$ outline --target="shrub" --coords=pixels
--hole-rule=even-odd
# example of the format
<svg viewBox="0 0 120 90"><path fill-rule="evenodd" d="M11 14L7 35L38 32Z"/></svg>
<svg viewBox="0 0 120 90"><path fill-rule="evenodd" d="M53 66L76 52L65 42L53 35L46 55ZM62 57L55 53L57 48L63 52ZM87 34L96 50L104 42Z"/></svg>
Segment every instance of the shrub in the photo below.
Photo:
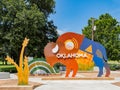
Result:
<svg viewBox="0 0 120 90"><path fill-rule="evenodd" d="M111 70L115 71L116 70L120 70L120 64L109 64Z"/></svg>
<svg viewBox="0 0 120 90"><path fill-rule="evenodd" d="M111 70L115 71L116 70L120 70L120 60L109 60L108 62Z"/></svg>
<svg viewBox="0 0 120 90"><path fill-rule="evenodd" d="M12 65L1 65L0 68L0 72L5 72L16 73L17 72L16 68Z"/></svg>

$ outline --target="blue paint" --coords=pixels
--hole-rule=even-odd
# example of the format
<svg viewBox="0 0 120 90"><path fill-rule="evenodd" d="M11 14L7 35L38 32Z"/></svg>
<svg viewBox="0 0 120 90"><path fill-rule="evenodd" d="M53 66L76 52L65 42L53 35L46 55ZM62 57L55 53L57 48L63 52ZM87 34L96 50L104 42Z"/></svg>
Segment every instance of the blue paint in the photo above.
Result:
<svg viewBox="0 0 120 90"><path fill-rule="evenodd" d="M86 52L88 52L86 50L91 44L92 48L92 53L91 53L93 56L93 60L96 66L98 66L99 70L98 77L101 77L103 73L103 68L105 65L104 66L105 61L103 60L107 60L106 50L105 50L104 46L97 42L96 42L84 37L83 41L80 47L80 49ZM96 52L97 52L98 49L102 54L102 57L99 57Z"/></svg>

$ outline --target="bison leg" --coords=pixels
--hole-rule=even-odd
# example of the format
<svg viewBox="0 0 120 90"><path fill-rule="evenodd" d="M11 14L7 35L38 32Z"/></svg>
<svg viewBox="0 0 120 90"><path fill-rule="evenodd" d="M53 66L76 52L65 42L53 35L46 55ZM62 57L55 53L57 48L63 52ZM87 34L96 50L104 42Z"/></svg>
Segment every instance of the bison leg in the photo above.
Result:
<svg viewBox="0 0 120 90"><path fill-rule="evenodd" d="M98 77L101 77L103 75L103 71L104 63L102 59L96 56L93 57L94 62L96 65L97 67L98 65L99 70Z"/></svg>
<svg viewBox="0 0 120 90"><path fill-rule="evenodd" d="M66 77L68 77L70 73L71 69L67 67L66 72L65 78Z"/></svg>
<svg viewBox="0 0 120 90"><path fill-rule="evenodd" d="M76 65L75 67L74 65L72 77L76 77L75 76L78 70L78 65Z"/></svg>
<svg viewBox="0 0 120 90"><path fill-rule="evenodd" d="M99 72L97 77L101 77L103 74L103 67L99 67Z"/></svg>
<svg viewBox="0 0 120 90"><path fill-rule="evenodd" d="M73 70L72 78L73 76L74 78L77 72L77 70Z"/></svg>
<svg viewBox="0 0 120 90"><path fill-rule="evenodd" d="M106 62L104 62L104 66L106 70L106 74L105 77L109 77L110 73L110 69L108 63Z"/></svg>

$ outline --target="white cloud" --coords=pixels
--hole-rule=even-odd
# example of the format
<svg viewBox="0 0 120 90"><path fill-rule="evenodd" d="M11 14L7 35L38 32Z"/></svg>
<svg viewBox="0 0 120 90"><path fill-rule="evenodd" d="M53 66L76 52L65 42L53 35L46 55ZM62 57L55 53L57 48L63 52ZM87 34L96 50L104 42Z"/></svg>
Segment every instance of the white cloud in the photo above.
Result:
<svg viewBox="0 0 120 90"><path fill-rule="evenodd" d="M60 35L66 32L67 31L57 29L59 35Z"/></svg>

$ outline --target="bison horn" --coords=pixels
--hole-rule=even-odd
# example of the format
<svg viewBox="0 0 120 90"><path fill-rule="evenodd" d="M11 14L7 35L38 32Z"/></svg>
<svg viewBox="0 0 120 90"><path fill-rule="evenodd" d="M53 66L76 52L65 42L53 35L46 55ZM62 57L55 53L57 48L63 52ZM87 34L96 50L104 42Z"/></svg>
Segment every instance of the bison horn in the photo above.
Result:
<svg viewBox="0 0 120 90"><path fill-rule="evenodd" d="M59 49L59 47L56 43L56 45L52 50L53 53L57 53Z"/></svg>

